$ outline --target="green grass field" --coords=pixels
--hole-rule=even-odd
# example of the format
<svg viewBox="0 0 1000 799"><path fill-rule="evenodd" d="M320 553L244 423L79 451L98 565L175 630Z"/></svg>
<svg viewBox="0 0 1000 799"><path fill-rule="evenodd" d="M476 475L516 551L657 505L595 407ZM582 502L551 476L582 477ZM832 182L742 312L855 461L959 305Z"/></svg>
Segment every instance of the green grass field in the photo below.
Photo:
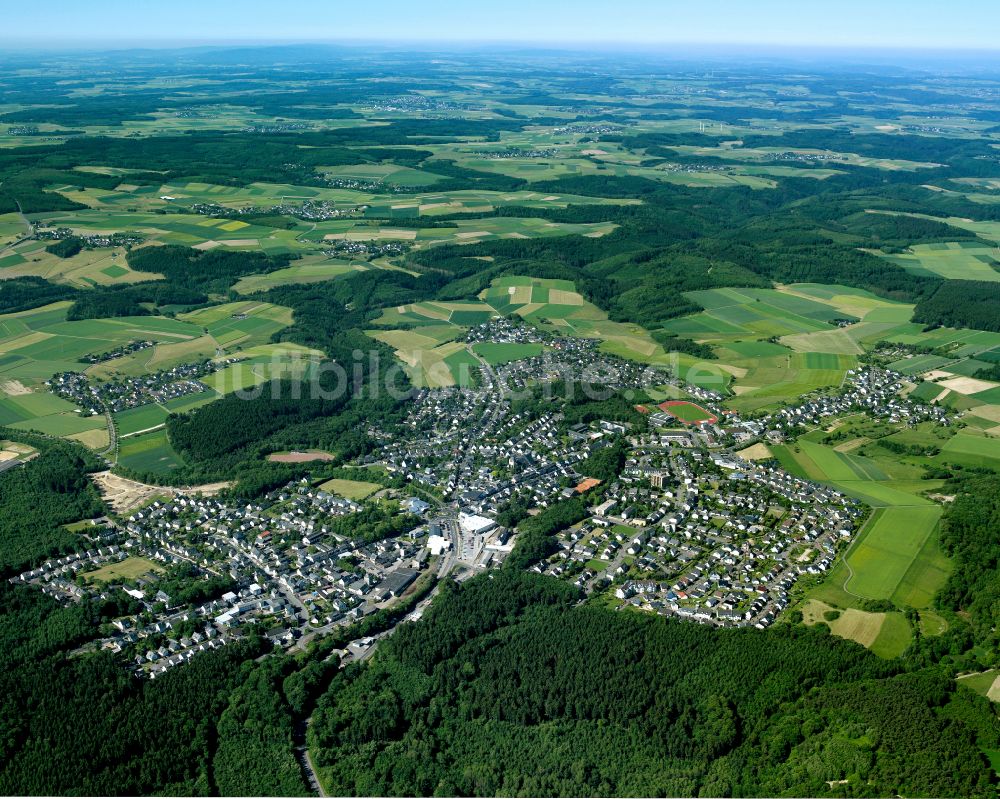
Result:
<svg viewBox="0 0 1000 799"><path fill-rule="evenodd" d="M774 408L810 392L840 386L847 369L854 368L863 349L908 323L914 306L889 301L862 290L833 285L793 284L770 289L745 289L729 288L690 292L685 295L706 310L665 322L665 329L713 346L719 357L718 365L730 373L734 395L727 404L735 410L749 412ZM841 327L837 321L854 321Z"/></svg>
<svg viewBox="0 0 1000 799"><path fill-rule="evenodd" d="M927 608L933 596L945 583L951 567L937 544L937 529L943 509L918 494L933 487L927 481L899 479L909 468L837 450L802 438L795 445L775 446L771 450L784 468L800 477L826 483L858 498L876 509L863 530L856 537L843 559L839 560L823 585L811 594L818 599L847 607L861 599L890 599L899 604L919 608Z"/></svg>
<svg viewBox="0 0 1000 799"><path fill-rule="evenodd" d="M1000 260L997 248L973 242L950 242L915 245L909 247L907 252L900 255L885 256L890 260L913 274L926 276L931 275L958 280L1000 281L1000 272L994 264L1000 264Z"/></svg>
<svg viewBox="0 0 1000 799"><path fill-rule="evenodd" d="M864 646L880 657L891 659L900 656L912 640L912 632L904 614L896 612L875 613L852 608L837 607L812 597L801 606L804 623L808 625L823 624L829 627L831 633ZM828 618L835 613L836 618Z"/></svg>
<svg viewBox="0 0 1000 799"><path fill-rule="evenodd" d="M118 430L119 436L130 436L140 431L149 430L163 424L169 414L163 407L157 404L149 404L114 414L114 420Z"/></svg>
<svg viewBox="0 0 1000 799"><path fill-rule="evenodd" d="M233 286L233 290L240 294L250 294L269 290L279 286L320 282L335 279L368 268L367 266L346 262L325 259L319 262L298 262L292 266L265 274L245 276Z"/></svg>
<svg viewBox="0 0 1000 799"><path fill-rule="evenodd" d="M119 464L137 472L149 472L154 474L165 475L183 464L181 457L175 452L169 442L165 429L160 429L155 431L134 436L121 441L119 452Z"/></svg>
<svg viewBox="0 0 1000 799"><path fill-rule="evenodd" d="M361 501L382 488L379 484L367 482L342 479L332 479L320 484L319 489L331 493L336 494L350 500L357 501Z"/></svg>
<svg viewBox="0 0 1000 799"><path fill-rule="evenodd" d="M974 435L963 432L959 432L946 443L942 448L941 458L950 462L956 462L971 466L991 468L1000 471L1000 438L994 436Z"/></svg>
<svg viewBox="0 0 1000 799"><path fill-rule="evenodd" d="M626 358L648 363L670 364L669 356L641 326L609 321L604 312L584 300L571 281L514 275L498 278L473 301L429 301L384 309L374 324L384 329L367 331L369 335L392 346L417 386L441 386L454 385L462 369L474 369L479 363L457 341L467 328L503 314L516 314L532 324L553 332L600 340L602 350ZM497 364L538 354L538 345L485 343L474 346L476 354L488 361ZM684 368L690 359L684 355L679 362ZM443 361L443 367L434 366Z"/></svg>
<svg viewBox="0 0 1000 799"><path fill-rule="evenodd" d="M1000 676L1000 670L995 669L991 669L986 671L958 677L959 683L980 695L985 697L990 693L994 684Z"/></svg>
<svg viewBox="0 0 1000 799"><path fill-rule="evenodd" d="M936 564L924 550L930 538L935 532L941 516L941 508L931 505L923 507L891 507L878 510L864 533L845 557L850 573L844 588L849 592L865 599L891 599L909 574L914 575L902 591L908 598L926 599L935 592L927 587L928 582L937 583L939 588L947 574L934 574L932 570Z"/></svg>
<svg viewBox="0 0 1000 799"><path fill-rule="evenodd" d="M151 561L140 557L129 557L117 563L107 564L95 570L82 574L88 582L97 583L107 583L117 581L131 581L146 574L160 572L161 568Z"/></svg>
<svg viewBox="0 0 1000 799"><path fill-rule="evenodd" d="M692 402L680 401L672 401L664 407L665 412L683 422L690 424L695 424L713 419L715 415L698 405Z"/></svg>

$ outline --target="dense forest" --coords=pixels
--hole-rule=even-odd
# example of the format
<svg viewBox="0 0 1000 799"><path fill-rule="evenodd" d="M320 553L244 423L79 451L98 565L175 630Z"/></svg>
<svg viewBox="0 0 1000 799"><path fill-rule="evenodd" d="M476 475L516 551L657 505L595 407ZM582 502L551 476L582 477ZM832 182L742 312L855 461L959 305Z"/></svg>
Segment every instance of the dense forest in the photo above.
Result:
<svg viewBox="0 0 1000 799"><path fill-rule="evenodd" d="M69 287L58 285L39 277L22 277L3 280L3 290L0 294L0 313L12 313L71 298L77 296L78 291Z"/></svg>
<svg viewBox="0 0 1000 799"><path fill-rule="evenodd" d="M7 428L0 428L0 439L19 441L39 449L39 454L22 466L0 472L0 575L7 574L22 567L36 563L51 555L73 551L76 547L76 537L63 526L81 519L97 517L104 512L104 506L96 489L88 478L86 473L102 469L97 458L80 445L33 435Z"/></svg>
<svg viewBox="0 0 1000 799"><path fill-rule="evenodd" d="M989 796L994 791L980 746L995 746L1000 729L989 705L934 669L894 676L899 667L879 660L857 646L811 628L781 626L767 630L721 630L634 613L613 613L600 607L576 607L569 587L545 578L506 569L448 589L421 623L402 626L372 665L348 668L320 701L310 729L310 744L329 791L348 795L511 794L554 795L827 795L840 779L864 783L871 794Z"/></svg>
<svg viewBox="0 0 1000 799"><path fill-rule="evenodd" d="M241 277L250 274L265 273L286 267L291 259L288 255L270 256L260 252L237 252L217 250L204 251L182 246L144 247L128 253L128 265L135 271L159 274L173 287L181 287L202 292L217 293L224 292Z"/></svg>
<svg viewBox="0 0 1000 799"><path fill-rule="evenodd" d="M1000 626L1000 537L996 534L1000 526L1000 478L993 476L983 476L959 481L954 501L949 505L943 519L941 533L942 548L954 559L955 567L937 599L939 605L950 610L966 612L982 644L995 652L997 631Z"/></svg>
<svg viewBox="0 0 1000 799"><path fill-rule="evenodd" d="M921 299L915 308L913 320L935 327L942 326L960 328L970 328L992 331L1000 331L1000 283L983 281L950 280L941 284L934 293Z"/></svg>

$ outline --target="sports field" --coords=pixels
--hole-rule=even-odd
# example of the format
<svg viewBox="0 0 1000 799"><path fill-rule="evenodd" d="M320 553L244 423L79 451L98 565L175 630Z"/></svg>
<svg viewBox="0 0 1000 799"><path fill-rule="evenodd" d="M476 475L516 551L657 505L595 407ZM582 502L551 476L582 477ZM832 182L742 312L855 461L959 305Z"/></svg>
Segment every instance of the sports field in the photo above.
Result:
<svg viewBox="0 0 1000 799"><path fill-rule="evenodd" d="M714 424L719 420L713 413L692 402L679 400L669 400L658 405L661 410L687 425L696 425L706 423Z"/></svg>

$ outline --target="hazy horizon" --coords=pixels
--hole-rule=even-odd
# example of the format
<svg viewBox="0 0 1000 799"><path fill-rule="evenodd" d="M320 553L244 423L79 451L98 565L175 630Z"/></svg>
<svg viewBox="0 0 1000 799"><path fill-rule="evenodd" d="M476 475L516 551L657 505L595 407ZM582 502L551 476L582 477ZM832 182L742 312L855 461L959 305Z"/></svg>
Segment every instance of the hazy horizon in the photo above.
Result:
<svg viewBox="0 0 1000 799"><path fill-rule="evenodd" d="M590 0L510 0L501 7L463 6L441 0L419 3L385 0L375 13L365 8L347 8L318 0L301 0L291 12L260 0L206 4L188 0L177 0L168 6L119 0L97 0L84 6L72 0L53 0L41 7L16 6L6 10L1 42L19 49L158 47L212 45L373 42L412 45L478 43L505 45L635 47L753 47L911 50L915 51L994 52L998 49L993 32L1000 20L1000 7L980 0L956 0L944 11L940 3L923 0L882 0L877 4L856 0L804 4L781 0L761 0L753 4L708 0L697 7L663 0L622 0L609 15L607 5Z"/></svg>

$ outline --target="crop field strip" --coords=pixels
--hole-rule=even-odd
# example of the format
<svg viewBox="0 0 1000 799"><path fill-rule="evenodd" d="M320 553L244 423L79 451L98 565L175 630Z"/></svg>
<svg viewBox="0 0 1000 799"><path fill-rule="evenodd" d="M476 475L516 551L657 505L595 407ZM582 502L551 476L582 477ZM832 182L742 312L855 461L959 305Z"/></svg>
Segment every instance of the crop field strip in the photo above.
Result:
<svg viewBox="0 0 1000 799"><path fill-rule="evenodd" d="M892 599L914 607L927 607L933 595L944 583L949 572L949 565L937 546L936 533L942 510L940 506L918 495L913 489L926 489L927 485L913 484L891 478L872 459L836 451L830 447L800 439L796 445L798 453L786 446L772 448L782 465L805 478L829 484L873 506L875 510L869 521L830 575L828 581L845 592L844 598ZM821 589L814 594L820 600L834 595Z"/></svg>

